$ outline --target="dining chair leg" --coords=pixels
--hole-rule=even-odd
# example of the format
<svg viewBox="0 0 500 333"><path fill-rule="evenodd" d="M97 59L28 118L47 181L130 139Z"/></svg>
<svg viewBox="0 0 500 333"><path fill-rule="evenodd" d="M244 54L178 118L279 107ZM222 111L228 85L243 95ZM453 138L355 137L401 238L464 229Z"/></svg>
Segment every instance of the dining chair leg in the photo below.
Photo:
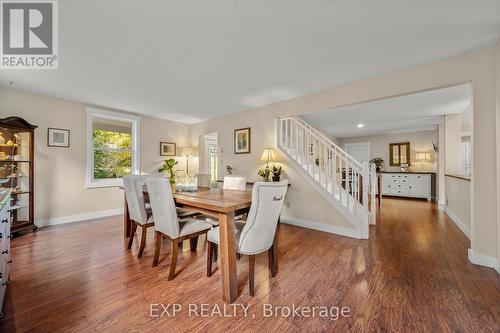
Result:
<svg viewBox="0 0 500 333"><path fill-rule="evenodd" d="M189 239L190 243L190 251L192 252L196 252L198 241L198 236L194 237L193 237Z"/></svg>
<svg viewBox="0 0 500 333"><path fill-rule="evenodd" d="M249 290L250 296L254 296L255 292L254 291L254 284L255 266L255 255L250 255L249 258Z"/></svg>
<svg viewBox="0 0 500 333"><path fill-rule="evenodd" d="M212 244L213 248L212 249L212 263L213 263L217 262L218 256L218 245L216 244Z"/></svg>
<svg viewBox="0 0 500 333"><path fill-rule="evenodd" d="M212 274L212 270L213 252L213 247L214 247L212 242L208 241L207 244L207 277L210 277Z"/></svg>
<svg viewBox="0 0 500 333"><path fill-rule="evenodd" d="M137 229L137 225L133 220L132 223L129 238L127 249L131 249L134 237L135 237L136 229Z"/></svg>
<svg viewBox="0 0 500 333"><path fill-rule="evenodd" d="M175 276L176 265L178 254L179 245L178 247L179 242L177 239L173 239L175 240L172 240L172 247L170 272L169 275L168 280L172 280L176 277Z"/></svg>
<svg viewBox="0 0 500 333"><path fill-rule="evenodd" d="M268 262L269 270L271 274L272 278L276 276L275 257L274 248L274 244L268 251Z"/></svg>
<svg viewBox="0 0 500 333"><path fill-rule="evenodd" d="M177 245L178 243L178 247L181 253L182 251L183 253L183 241L178 241Z"/></svg>
<svg viewBox="0 0 500 333"><path fill-rule="evenodd" d="M155 232L155 251L153 263L153 267L155 267L158 265L162 239L160 232L156 231Z"/></svg>
<svg viewBox="0 0 500 333"><path fill-rule="evenodd" d="M241 254L240 253L236 253L236 257L238 261L239 260L241 259Z"/></svg>
<svg viewBox="0 0 500 333"><path fill-rule="evenodd" d="M142 230L141 241L138 256L138 258L142 258L146 242L147 234L147 227L144 225L141 226Z"/></svg>

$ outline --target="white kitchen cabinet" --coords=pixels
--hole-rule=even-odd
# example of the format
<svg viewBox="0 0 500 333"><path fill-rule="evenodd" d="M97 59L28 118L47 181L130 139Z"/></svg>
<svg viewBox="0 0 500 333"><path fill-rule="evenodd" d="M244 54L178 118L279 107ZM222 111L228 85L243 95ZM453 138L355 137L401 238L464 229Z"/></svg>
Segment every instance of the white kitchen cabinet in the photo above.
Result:
<svg viewBox="0 0 500 333"><path fill-rule="evenodd" d="M421 173L399 172L382 172L382 195L407 197L420 198L424 198L430 201L433 197L434 173Z"/></svg>

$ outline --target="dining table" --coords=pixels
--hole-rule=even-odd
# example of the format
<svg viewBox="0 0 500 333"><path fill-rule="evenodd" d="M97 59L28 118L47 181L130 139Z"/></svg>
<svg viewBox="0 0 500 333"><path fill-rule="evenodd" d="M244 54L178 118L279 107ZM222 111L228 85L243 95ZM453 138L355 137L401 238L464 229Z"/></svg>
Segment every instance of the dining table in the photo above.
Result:
<svg viewBox="0 0 500 333"><path fill-rule="evenodd" d="M228 190L217 188L198 187L197 191L189 192L174 192L173 195L176 206L190 211L194 211L217 219L219 223L220 255L221 262L222 300L228 303L232 303L238 298L237 271L236 253L237 247L235 233L235 216L248 212L252 202L252 194L250 191L234 190ZM128 206L125 198L124 205L124 234L126 238L130 237L131 223L128 211ZM147 189L144 185L143 191L147 196ZM277 252L277 243L273 247ZM274 269L277 269L277 260ZM275 258L278 258L277 253L275 253ZM275 243L277 240L277 236L275 236Z"/></svg>

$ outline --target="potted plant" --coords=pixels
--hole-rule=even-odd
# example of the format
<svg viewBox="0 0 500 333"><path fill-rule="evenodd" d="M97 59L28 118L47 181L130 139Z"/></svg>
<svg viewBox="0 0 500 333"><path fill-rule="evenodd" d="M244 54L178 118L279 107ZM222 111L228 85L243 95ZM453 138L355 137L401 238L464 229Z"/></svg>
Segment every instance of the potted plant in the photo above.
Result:
<svg viewBox="0 0 500 333"><path fill-rule="evenodd" d="M277 167L277 166L273 164L272 168L270 169L270 173L272 173L272 178L273 182L278 182L280 181L280 177L285 171L283 167L282 169L282 166Z"/></svg>
<svg viewBox="0 0 500 333"><path fill-rule="evenodd" d="M175 192L175 175L176 171L173 169L175 165L179 164L177 163L179 162L172 158L165 160L164 163L158 171L161 173L166 172L168 172L170 183L172 190L172 192Z"/></svg>
<svg viewBox="0 0 500 333"><path fill-rule="evenodd" d="M369 163L375 164L376 168L376 171L379 172L381 171L384 165L384 161L381 157L377 157L370 160Z"/></svg>
<svg viewBox="0 0 500 333"><path fill-rule="evenodd" d="M269 181L270 170L267 166L266 168L260 169L258 171L258 175L264 178L265 181Z"/></svg>

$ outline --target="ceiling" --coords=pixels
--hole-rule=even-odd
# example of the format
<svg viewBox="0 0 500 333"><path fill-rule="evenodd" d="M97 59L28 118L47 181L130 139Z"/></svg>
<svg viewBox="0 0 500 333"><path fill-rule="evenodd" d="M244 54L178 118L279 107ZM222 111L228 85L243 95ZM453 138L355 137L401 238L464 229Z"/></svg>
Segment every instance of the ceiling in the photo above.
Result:
<svg viewBox="0 0 500 333"><path fill-rule="evenodd" d="M435 129L438 124L443 123L443 115L463 113L463 128L470 128L471 114L470 110L471 98L471 90L469 84L452 87L375 101L338 108L300 116L305 120L328 135L340 138L344 138L392 133ZM363 124L363 128L359 128L358 124Z"/></svg>
<svg viewBox="0 0 500 333"><path fill-rule="evenodd" d="M193 123L288 99L374 75L454 56L492 44L500 37L500 0L450 0L428 1L402 0L314 0L175 0L152 0L148 1L126 0L59 0L59 70L9 70L0 72L0 86L8 87L11 80L13 88L71 100L179 121Z"/></svg>

